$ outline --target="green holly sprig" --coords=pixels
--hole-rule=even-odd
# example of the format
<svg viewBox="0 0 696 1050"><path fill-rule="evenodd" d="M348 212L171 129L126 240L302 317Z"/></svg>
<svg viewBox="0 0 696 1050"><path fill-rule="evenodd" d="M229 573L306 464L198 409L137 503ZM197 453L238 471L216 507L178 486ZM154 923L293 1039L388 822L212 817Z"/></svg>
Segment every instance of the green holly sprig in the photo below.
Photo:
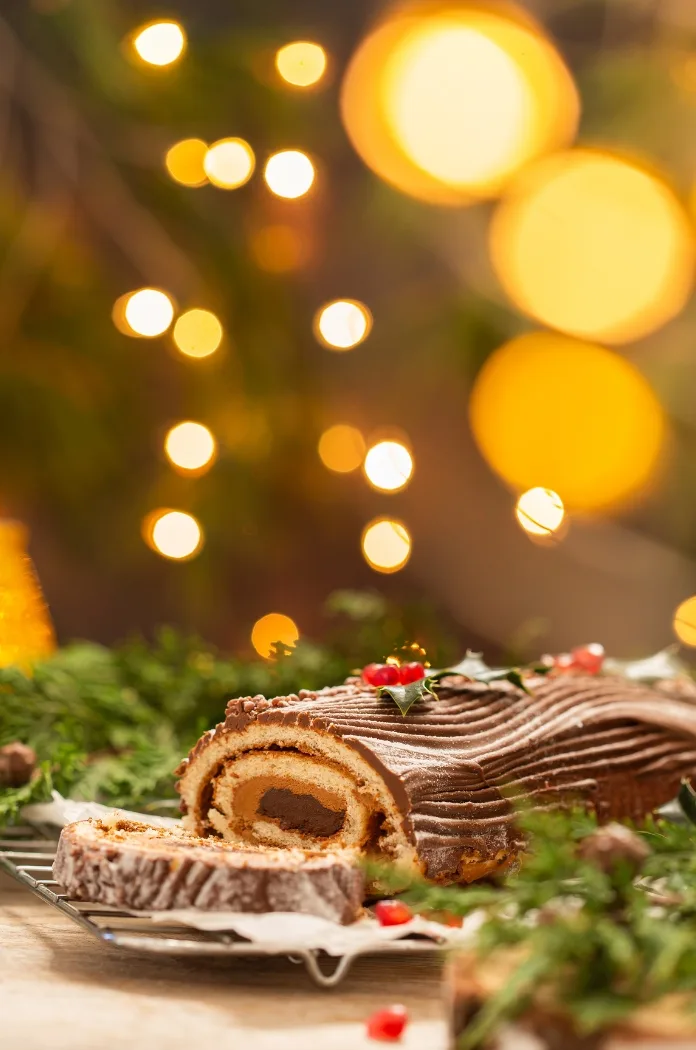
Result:
<svg viewBox="0 0 696 1050"><path fill-rule="evenodd" d="M531 665L527 667L491 668L483 661L481 653L476 653L468 650L464 659L454 666L439 670L431 671L423 678L406 685L386 685L378 688L378 696L386 696L395 702L402 715L406 715L415 704L427 696L437 696L436 690L442 679L454 675L463 677L469 680L489 684L495 681L508 680L526 693L530 692L525 679L531 673L539 675L547 674L551 669L549 665Z"/></svg>

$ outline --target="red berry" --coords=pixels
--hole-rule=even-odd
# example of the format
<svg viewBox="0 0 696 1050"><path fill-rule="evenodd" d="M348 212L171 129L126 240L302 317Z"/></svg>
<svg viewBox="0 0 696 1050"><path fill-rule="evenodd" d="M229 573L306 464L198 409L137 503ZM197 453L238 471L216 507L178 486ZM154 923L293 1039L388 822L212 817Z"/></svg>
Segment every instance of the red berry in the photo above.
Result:
<svg viewBox="0 0 696 1050"><path fill-rule="evenodd" d="M363 669L362 676L365 682L374 686L382 686L399 684L399 668L391 664L383 664L373 663L368 665Z"/></svg>
<svg viewBox="0 0 696 1050"><path fill-rule="evenodd" d="M571 655L577 668L589 674L597 674L601 671L605 654L604 647L598 643L591 643L573 649Z"/></svg>
<svg viewBox="0 0 696 1050"><path fill-rule="evenodd" d="M400 1039L408 1021L408 1013L403 1005L394 1005L377 1011L368 1018L366 1025L368 1038L380 1041L396 1041Z"/></svg>
<svg viewBox="0 0 696 1050"><path fill-rule="evenodd" d="M413 918L413 914L411 910L406 904L401 901L395 900L384 900L378 902L374 908L374 913L381 926L391 926L400 925L408 922Z"/></svg>
<svg viewBox="0 0 696 1050"><path fill-rule="evenodd" d="M568 653L564 653L560 654L557 654L554 659L554 666L555 670L564 673L575 670L575 662L573 656Z"/></svg>
<svg viewBox="0 0 696 1050"><path fill-rule="evenodd" d="M399 669L400 673L400 684L406 685L419 680L425 677L425 667L419 662L410 662L402 665Z"/></svg>

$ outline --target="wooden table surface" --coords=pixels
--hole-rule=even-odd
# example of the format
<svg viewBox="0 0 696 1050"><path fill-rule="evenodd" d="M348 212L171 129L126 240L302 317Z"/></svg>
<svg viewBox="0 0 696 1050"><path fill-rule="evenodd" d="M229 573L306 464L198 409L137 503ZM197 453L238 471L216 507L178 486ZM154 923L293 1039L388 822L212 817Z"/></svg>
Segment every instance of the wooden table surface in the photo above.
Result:
<svg viewBox="0 0 696 1050"><path fill-rule="evenodd" d="M366 1039L363 1021L375 1010L394 1001L406 1004L412 1020L399 1046L404 1050L445 1050L447 1044L440 984L440 963L434 955L403 959L370 958L357 960L345 981L334 990L322 990L313 985L303 968L284 960L177 960L118 951L98 943L67 918L0 873L0 1046L5 1050L217 1050L374 1050L387 1045Z"/></svg>

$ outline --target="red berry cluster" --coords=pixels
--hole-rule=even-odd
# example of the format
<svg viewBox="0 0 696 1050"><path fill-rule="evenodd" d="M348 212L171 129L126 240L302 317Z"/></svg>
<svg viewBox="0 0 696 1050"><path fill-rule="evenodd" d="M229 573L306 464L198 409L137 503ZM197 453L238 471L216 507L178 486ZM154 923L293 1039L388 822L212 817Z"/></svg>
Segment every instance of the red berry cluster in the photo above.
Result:
<svg viewBox="0 0 696 1050"><path fill-rule="evenodd" d="M379 1010L369 1017L366 1023L367 1035L369 1039L386 1042L394 1042L399 1040L405 1029L408 1019L407 1011L403 1005L396 1004L384 1009Z"/></svg>
<svg viewBox="0 0 696 1050"><path fill-rule="evenodd" d="M554 673L563 674L597 675L602 671L605 654L603 646L597 643L592 643L573 648L570 653L563 653L552 656L545 656L542 661L549 665Z"/></svg>
<svg viewBox="0 0 696 1050"><path fill-rule="evenodd" d="M410 921L413 917L413 913L409 907L403 902L398 900L382 900L377 902L374 908L374 913L381 926L391 926L402 925Z"/></svg>
<svg viewBox="0 0 696 1050"><path fill-rule="evenodd" d="M376 687L381 686L406 685L424 678L426 673L423 663L413 661L399 665L388 663L383 664L371 663L362 670L362 678L368 684Z"/></svg>

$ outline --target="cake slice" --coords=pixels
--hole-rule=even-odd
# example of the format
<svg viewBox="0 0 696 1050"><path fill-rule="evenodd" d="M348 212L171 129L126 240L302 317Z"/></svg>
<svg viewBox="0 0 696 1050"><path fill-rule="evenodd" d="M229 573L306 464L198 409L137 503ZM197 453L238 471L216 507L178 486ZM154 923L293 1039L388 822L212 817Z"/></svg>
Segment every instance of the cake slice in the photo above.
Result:
<svg viewBox="0 0 696 1050"><path fill-rule="evenodd" d="M470 882L509 866L521 848L510 794L547 806L582 799L603 819L640 819L676 795L681 778L696 772L696 704L620 677L571 675L528 679L528 693L508 682L480 683L454 674L442 679L435 696L425 695L404 716L392 700L356 678L341 686L268 700L260 696L229 701L225 720L202 737L178 769L184 826L211 841L328 851L349 848L396 863L441 883Z"/></svg>
<svg viewBox="0 0 696 1050"><path fill-rule="evenodd" d="M328 853L314 854L299 850L276 850L250 847L241 849L219 839L194 837L181 829L162 828L116 817L111 820L89 819L71 824L63 828L53 868L54 878L72 898L138 911L147 911L194 908L208 911L265 912L301 912L345 924L354 921L361 912L364 893L364 878L352 854Z"/></svg>

